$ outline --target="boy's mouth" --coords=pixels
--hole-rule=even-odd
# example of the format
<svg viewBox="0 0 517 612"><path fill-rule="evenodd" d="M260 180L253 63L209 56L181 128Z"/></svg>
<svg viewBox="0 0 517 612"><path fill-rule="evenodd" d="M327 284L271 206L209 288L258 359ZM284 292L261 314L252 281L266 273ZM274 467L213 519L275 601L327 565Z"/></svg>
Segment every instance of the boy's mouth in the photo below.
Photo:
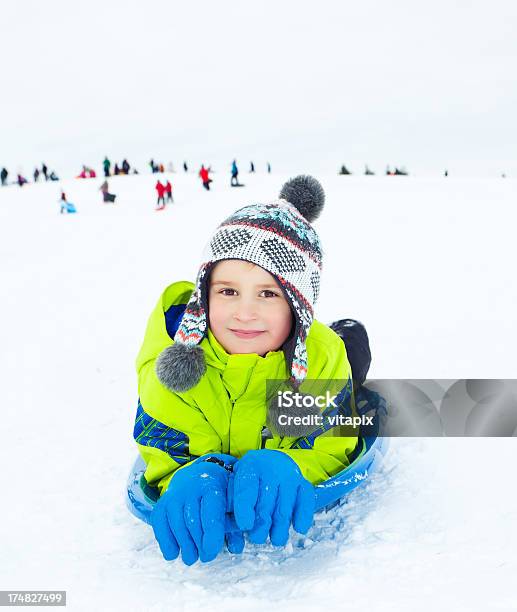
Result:
<svg viewBox="0 0 517 612"><path fill-rule="evenodd" d="M249 330L230 329L231 332L238 337L244 339L249 339L254 338L258 336L263 333L265 331Z"/></svg>

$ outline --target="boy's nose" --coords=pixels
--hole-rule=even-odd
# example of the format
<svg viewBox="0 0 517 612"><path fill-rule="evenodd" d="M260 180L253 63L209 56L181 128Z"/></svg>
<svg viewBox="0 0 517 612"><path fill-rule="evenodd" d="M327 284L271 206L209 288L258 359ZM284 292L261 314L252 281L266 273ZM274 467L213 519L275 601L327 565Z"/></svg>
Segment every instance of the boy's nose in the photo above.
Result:
<svg viewBox="0 0 517 612"><path fill-rule="evenodd" d="M235 319L240 321L245 322L253 320L257 318L257 312L255 307L251 304L240 304L238 308L235 311L233 315Z"/></svg>

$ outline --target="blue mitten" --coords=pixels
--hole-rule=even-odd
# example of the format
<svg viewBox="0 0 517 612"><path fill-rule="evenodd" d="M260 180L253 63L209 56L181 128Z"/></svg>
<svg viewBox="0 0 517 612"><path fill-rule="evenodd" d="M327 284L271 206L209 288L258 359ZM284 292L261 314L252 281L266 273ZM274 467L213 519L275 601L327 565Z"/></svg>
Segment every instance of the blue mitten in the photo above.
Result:
<svg viewBox="0 0 517 612"><path fill-rule="evenodd" d="M272 545L281 546L287 544L291 522L297 532L305 534L312 524L315 505L315 494L313 485L304 478L296 463L286 454L280 451L265 449L248 451L234 466L233 501L235 520L240 530L249 531L249 540L256 544L265 543L269 534Z"/></svg>
<svg viewBox="0 0 517 612"><path fill-rule="evenodd" d="M181 549L182 561L191 566L199 558L203 563L213 560L220 551L225 540L225 526L227 499L227 488L231 467L237 460L233 456L222 454L210 454L198 458L190 465L177 471L172 478L166 491L157 502L151 514L151 524L163 555L166 560L176 559Z"/></svg>

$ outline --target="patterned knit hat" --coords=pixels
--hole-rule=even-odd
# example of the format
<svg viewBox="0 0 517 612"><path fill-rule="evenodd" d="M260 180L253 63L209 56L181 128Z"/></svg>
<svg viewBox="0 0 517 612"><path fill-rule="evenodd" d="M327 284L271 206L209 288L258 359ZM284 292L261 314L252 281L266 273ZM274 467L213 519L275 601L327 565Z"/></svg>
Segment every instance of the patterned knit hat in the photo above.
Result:
<svg viewBox="0 0 517 612"><path fill-rule="evenodd" d="M238 210L229 217L217 228L203 252L203 262L198 272L195 289L190 298L174 339L174 344L163 351L157 359L156 370L159 379L169 390L181 392L188 390L197 384L206 370L205 355L199 344L207 333L208 319L208 280L210 271L219 260L238 259L255 263L275 277L291 307L295 320L294 331L282 346L290 372L290 382L297 387L305 379L308 367L306 346L305 342L313 319L313 308L318 298L322 265L322 251L319 238L311 224L319 215L324 205L325 195L320 183L311 176L298 176L284 184L278 200L264 204L252 204Z"/></svg>

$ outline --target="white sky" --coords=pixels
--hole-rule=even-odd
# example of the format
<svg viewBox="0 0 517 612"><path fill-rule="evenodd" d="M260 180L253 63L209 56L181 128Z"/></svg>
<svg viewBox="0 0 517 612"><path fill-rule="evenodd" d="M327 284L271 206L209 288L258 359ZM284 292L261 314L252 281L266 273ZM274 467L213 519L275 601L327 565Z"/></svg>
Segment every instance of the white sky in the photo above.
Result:
<svg viewBox="0 0 517 612"><path fill-rule="evenodd" d="M0 164L30 173L34 164L44 161L64 175L77 171L82 163L99 166L105 153L115 160L125 156L142 168L150 157L179 164L186 157L193 165L205 160L224 172L235 155L245 170L251 158L261 165L269 158L278 171L302 171L306 168L333 171L342 161L361 172L366 161L379 172L389 163L406 165L411 172L440 173L447 166L451 171L517 174L515 110L517 106L517 1L441 0L426 1L262 0L255 2L220 0L175 3L171 0L142 1L2 0L0 20L1 112Z"/></svg>

